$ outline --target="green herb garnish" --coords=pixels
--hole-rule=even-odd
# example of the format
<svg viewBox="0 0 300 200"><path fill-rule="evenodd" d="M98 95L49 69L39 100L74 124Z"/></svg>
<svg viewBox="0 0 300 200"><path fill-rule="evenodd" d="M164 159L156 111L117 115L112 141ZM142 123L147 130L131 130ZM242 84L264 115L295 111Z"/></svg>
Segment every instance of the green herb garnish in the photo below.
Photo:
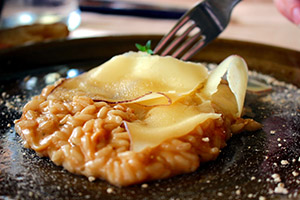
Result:
<svg viewBox="0 0 300 200"><path fill-rule="evenodd" d="M141 45L142 44L138 44L136 43L135 45L138 50L144 52L146 52L151 55L153 54L153 52L151 48L151 40L148 40L145 46Z"/></svg>

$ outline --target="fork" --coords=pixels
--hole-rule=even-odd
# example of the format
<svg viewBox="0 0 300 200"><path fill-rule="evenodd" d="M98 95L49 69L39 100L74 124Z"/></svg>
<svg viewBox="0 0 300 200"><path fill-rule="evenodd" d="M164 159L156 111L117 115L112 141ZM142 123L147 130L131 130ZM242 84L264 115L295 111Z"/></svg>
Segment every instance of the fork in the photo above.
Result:
<svg viewBox="0 0 300 200"><path fill-rule="evenodd" d="M163 37L154 50L154 54L159 54L163 56L169 55L185 60L189 59L202 48L207 45L210 41L214 40L226 27L228 24L230 19L231 13L236 4L242 0L204 0L187 12L181 17L177 23L170 31L170 32ZM178 36L176 36L178 32Z"/></svg>

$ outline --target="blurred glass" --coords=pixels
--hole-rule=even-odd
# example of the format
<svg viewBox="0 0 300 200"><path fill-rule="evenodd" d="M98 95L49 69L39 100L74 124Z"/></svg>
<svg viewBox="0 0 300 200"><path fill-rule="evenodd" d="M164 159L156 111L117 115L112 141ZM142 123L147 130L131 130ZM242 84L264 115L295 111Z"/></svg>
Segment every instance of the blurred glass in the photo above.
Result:
<svg viewBox="0 0 300 200"><path fill-rule="evenodd" d="M0 24L1 28L10 28L22 25L29 25L38 23L41 24L50 24L54 23L61 22L67 25L68 29L71 31L77 28L80 24L81 20L78 0L4 0L1 16Z"/></svg>

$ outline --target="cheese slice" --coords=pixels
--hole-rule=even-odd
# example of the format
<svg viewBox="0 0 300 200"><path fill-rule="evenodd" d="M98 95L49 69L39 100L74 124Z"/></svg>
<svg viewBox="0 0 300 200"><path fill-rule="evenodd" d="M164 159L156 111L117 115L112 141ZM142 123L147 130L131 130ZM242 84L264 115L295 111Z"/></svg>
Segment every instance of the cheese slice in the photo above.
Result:
<svg viewBox="0 0 300 200"><path fill-rule="evenodd" d="M240 117L243 109L243 106L246 93L248 78L248 70L246 62L241 57L236 55L232 55L225 59L218 67L213 70L209 76L202 92L205 96L210 97L218 91L218 87L220 84L222 78L227 72L227 79L229 87L233 94L234 94L237 105L237 112L233 113L236 117Z"/></svg>
<svg viewBox="0 0 300 200"><path fill-rule="evenodd" d="M207 69L202 64L182 61L171 57L152 56L146 53L138 52L129 52L115 57L98 67L93 69L86 73L78 77L65 81L60 87L60 91L65 87L64 93L69 91L70 96L73 96L70 92L75 93L85 92L87 96L89 96L95 100L105 101L115 103L123 102L128 103L139 103L145 105L167 105L189 94L200 86L206 81L208 74Z"/></svg>
<svg viewBox="0 0 300 200"><path fill-rule="evenodd" d="M185 135L190 132L194 129L200 124L209 119L216 119L221 117L221 114L211 113L204 113L200 106L194 105L187 105L180 103L176 103L169 106L160 106L152 108L145 117L144 119L132 122L125 122L126 129L129 133L131 141L131 149L136 152L141 151L147 148L155 147L159 145L168 139L177 138ZM208 104L202 108L206 109L211 106Z"/></svg>

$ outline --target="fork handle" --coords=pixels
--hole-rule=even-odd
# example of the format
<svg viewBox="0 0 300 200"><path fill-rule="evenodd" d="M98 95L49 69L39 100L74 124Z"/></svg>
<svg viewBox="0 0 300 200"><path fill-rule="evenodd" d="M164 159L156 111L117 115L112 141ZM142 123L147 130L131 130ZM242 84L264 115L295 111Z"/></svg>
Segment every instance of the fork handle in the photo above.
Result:
<svg viewBox="0 0 300 200"><path fill-rule="evenodd" d="M243 0L205 0L205 3L219 20L223 20L223 23L221 24L228 24L230 17L232 11L236 4Z"/></svg>
<svg viewBox="0 0 300 200"><path fill-rule="evenodd" d="M224 9L229 10L227 9L232 10L235 6L235 5L241 1L243 0L207 0L208 3L217 8Z"/></svg>

